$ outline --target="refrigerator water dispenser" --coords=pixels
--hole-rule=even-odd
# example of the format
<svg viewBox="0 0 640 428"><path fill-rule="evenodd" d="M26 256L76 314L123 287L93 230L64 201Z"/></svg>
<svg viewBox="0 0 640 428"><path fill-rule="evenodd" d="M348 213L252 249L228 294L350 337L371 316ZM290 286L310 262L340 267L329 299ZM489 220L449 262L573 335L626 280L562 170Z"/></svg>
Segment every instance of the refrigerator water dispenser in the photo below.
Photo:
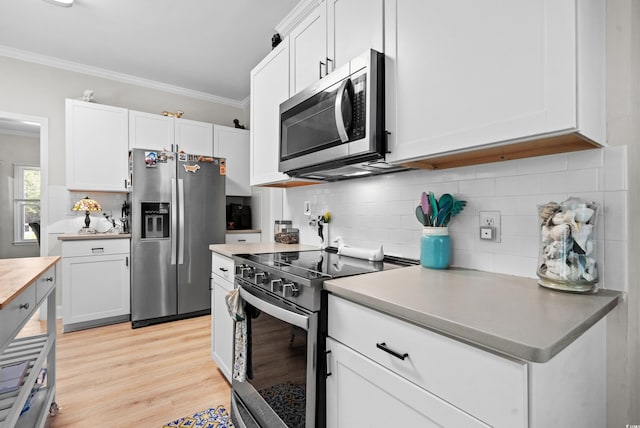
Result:
<svg viewBox="0 0 640 428"><path fill-rule="evenodd" d="M141 211L142 219L141 223L142 227L141 234L141 239L168 238L170 237L169 229L170 223L169 213L170 211L170 204L165 202L141 202Z"/></svg>

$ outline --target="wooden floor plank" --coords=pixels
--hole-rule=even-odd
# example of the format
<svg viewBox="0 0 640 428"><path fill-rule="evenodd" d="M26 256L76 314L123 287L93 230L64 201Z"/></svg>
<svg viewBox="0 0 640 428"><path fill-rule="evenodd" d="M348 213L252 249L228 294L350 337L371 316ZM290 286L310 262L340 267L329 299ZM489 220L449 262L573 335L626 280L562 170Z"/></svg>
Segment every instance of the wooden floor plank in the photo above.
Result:
<svg viewBox="0 0 640 428"><path fill-rule="evenodd" d="M130 322L62 334L59 326L57 346L57 402L61 409L57 416L49 418L48 427L53 428L85 428L89 426L128 427L160 427L169 421L220 405L229 410L230 396L230 386L210 357L210 316L205 316L132 330ZM20 335L37 333L46 329L45 322L31 321Z"/></svg>

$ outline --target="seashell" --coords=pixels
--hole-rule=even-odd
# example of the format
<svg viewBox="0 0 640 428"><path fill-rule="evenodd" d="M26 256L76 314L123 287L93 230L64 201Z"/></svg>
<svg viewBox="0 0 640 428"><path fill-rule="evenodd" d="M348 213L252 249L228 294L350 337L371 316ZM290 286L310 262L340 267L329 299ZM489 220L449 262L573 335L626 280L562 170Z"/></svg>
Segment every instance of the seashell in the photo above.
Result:
<svg viewBox="0 0 640 428"><path fill-rule="evenodd" d="M566 239L569 236L570 232L570 226L567 224L561 224L551 228L550 233L549 235L552 240L557 241Z"/></svg>
<svg viewBox="0 0 640 428"><path fill-rule="evenodd" d="M575 220L578 222L583 223L587 223L591 218L595 212L594 210L585 206L581 206L583 207L579 207L574 210L575 214Z"/></svg>
<svg viewBox="0 0 640 428"><path fill-rule="evenodd" d="M554 260L550 260L546 263L547 269L547 274L553 275L559 279L567 279L568 270L569 270L567 265L565 261L560 259L556 259Z"/></svg>
<svg viewBox="0 0 640 428"><path fill-rule="evenodd" d="M544 247L543 254L547 259L564 258L568 252L567 241L563 240L555 241L548 245Z"/></svg>
<svg viewBox="0 0 640 428"><path fill-rule="evenodd" d="M551 231L551 227L547 226L542 226L541 231L541 241L543 245L545 245L553 241L550 235Z"/></svg>
<svg viewBox="0 0 640 428"><path fill-rule="evenodd" d="M563 224L566 223L565 217L565 213L563 212L558 212L552 216L551 220L552 224L557 225Z"/></svg>
<svg viewBox="0 0 640 428"><path fill-rule="evenodd" d="M548 204L542 205L538 207L539 215L543 222L543 223L551 217L560 209L560 205L558 203L554 202L549 202Z"/></svg>
<svg viewBox="0 0 640 428"><path fill-rule="evenodd" d="M574 240L580 247L586 255L587 251L587 244L586 246L587 241L591 235L593 230L593 225L589 224L584 224L579 227L571 227L572 236Z"/></svg>

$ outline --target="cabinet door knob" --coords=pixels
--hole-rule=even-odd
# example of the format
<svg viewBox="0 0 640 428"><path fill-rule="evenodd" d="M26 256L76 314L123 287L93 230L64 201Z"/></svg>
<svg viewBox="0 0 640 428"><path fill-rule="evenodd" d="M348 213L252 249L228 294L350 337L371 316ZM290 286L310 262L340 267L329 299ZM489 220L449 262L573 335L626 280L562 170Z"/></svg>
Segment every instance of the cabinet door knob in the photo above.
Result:
<svg viewBox="0 0 640 428"><path fill-rule="evenodd" d="M21 309L29 309L30 305L29 302L25 302L27 303L20 304L19 307Z"/></svg>

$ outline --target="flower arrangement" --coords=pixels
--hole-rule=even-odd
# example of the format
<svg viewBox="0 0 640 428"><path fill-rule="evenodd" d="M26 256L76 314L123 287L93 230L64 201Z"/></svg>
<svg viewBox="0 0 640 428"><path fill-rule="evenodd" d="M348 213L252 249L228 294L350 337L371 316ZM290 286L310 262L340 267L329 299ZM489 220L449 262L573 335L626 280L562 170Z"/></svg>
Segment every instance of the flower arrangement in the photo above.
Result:
<svg viewBox="0 0 640 428"><path fill-rule="evenodd" d="M422 192L420 204L416 208L415 212L418 220L423 226L438 227L448 227L449 220L463 210L466 205L466 201L461 200L457 200L450 194L446 193L442 194L438 201L433 192Z"/></svg>

